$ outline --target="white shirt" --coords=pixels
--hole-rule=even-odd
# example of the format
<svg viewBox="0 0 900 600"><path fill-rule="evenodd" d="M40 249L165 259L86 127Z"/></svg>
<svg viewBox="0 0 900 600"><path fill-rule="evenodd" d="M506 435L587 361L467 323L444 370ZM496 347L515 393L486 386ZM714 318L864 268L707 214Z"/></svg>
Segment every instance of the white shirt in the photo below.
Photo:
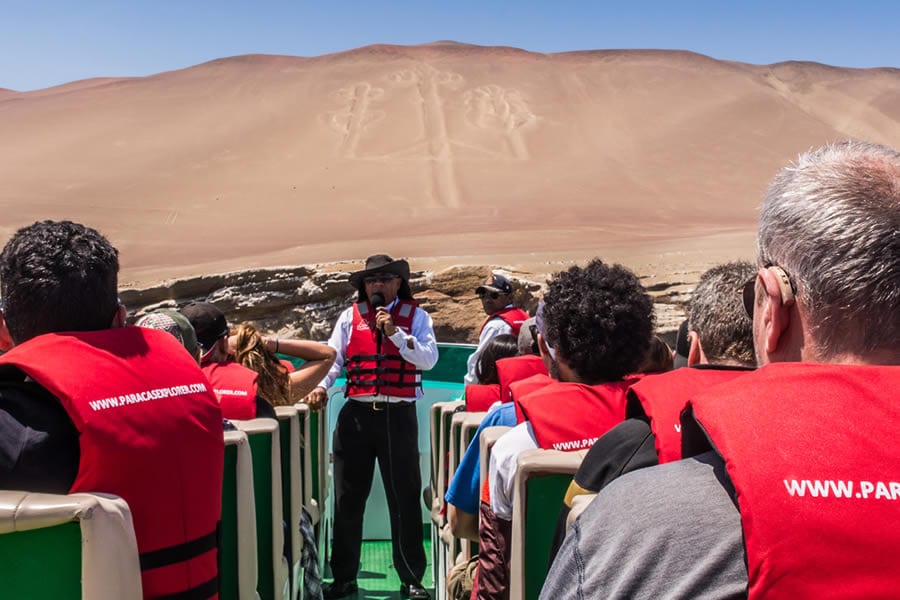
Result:
<svg viewBox="0 0 900 600"><path fill-rule="evenodd" d="M395 333L388 338L397 347L402 358L421 370L430 370L438 361L438 348L430 315L420 308L416 307L412 322L411 333L406 333L398 327ZM353 313L353 305L340 314L328 343L337 353L334 363L319 385L327 391L340 375L346 359L346 351L352 331ZM398 301L394 299L386 308L391 311ZM416 389L416 398L422 397L423 391L420 387ZM407 344L408 340L413 340L413 347L409 348Z"/></svg>
<svg viewBox="0 0 900 600"><path fill-rule="evenodd" d="M478 383L475 371L479 356L484 347L495 337L502 334L512 334L512 327L500 317L492 317L485 325L480 334L479 339L478 346L468 359L467 364L467 372L464 378L465 384L474 384ZM504 308L510 308L514 305L509 304Z"/></svg>
<svg viewBox="0 0 900 600"><path fill-rule="evenodd" d="M497 517L508 521L512 521L512 516L514 496L514 483L517 470L517 458L523 451L539 448L530 422L527 421L516 426L498 438L491 452L489 471L489 482L491 501L491 507Z"/></svg>

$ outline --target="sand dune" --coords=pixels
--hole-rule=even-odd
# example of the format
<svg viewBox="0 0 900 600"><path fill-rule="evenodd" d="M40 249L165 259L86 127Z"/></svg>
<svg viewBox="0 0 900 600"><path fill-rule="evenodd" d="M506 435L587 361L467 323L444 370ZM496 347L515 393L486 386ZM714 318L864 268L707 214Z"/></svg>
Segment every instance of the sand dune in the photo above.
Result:
<svg viewBox="0 0 900 600"><path fill-rule="evenodd" d="M144 78L92 79L29 93L0 90L0 203L4 216L0 237L38 218L72 218L94 225L109 235L122 251L123 281L145 282L218 270L354 259L376 250L409 256L528 261L599 254L638 255L653 247L661 255L710 246L703 256L716 261L715 241L723 234L738 236L749 255L758 204L768 181L779 167L807 148L850 136L900 146L900 69L840 69L807 62L754 66L678 51L597 51L543 55L512 48L491 48L440 42L416 47L374 46L312 58L252 55L228 58Z"/></svg>

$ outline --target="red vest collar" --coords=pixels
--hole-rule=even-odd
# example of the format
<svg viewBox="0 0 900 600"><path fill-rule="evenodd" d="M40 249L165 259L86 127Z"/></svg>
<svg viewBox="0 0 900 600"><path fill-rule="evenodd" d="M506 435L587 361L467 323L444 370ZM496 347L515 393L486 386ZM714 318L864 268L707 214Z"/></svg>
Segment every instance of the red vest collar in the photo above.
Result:
<svg viewBox="0 0 900 600"><path fill-rule="evenodd" d="M897 524L897 507L900 500L900 451L894 441L900 416L896 393L900 388L900 366L885 367L785 363L768 365L696 397L690 404L692 415L723 459L736 493L744 532L750 598L813 598L841 596L864 598L895 598L898 589L897 550L900 546L900 528Z"/></svg>
<svg viewBox="0 0 900 600"><path fill-rule="evenodd" d="M629 388L626 418L641 418L649 422L655 438L655 444L660 464L682 459L681 413L690 398L712 386L728 381L752 371L741 369L682 368L667 372L646 376Z"/></svg>
<svg viewBox="0 0 900 600"><path fill-rule="evenodd" d="M554 382L517 400L517 418L519 414L531 423L539 448L573 451L590 448L597 439L611 428L624 420L625 410L625 392L635 380L625 380L592 386L576 383Z"/></svg>

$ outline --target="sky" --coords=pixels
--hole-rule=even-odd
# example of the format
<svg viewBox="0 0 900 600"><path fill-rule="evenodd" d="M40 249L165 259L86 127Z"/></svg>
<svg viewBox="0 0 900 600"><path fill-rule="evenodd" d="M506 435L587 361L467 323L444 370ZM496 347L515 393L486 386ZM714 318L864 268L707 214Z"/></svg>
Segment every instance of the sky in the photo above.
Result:
<svg viewBox="0 0 900 600"><path fill-rule="evenodd" d="M690 50L720 59L762 64L791 60L806 60L847 67L900 67L900 3L889 0L847 2L794 0L744 2L725 0L616 1L586 0L507 1L477 0L368 1L332 0L328 2L294 1L179 0L0 0L0 88L28 91L92 77L142 76L186 67L223 57L254 53L314 56L377 43L416 44L445 39L483 45L505 45L546 53L576 50L645 48Z"/></svg>

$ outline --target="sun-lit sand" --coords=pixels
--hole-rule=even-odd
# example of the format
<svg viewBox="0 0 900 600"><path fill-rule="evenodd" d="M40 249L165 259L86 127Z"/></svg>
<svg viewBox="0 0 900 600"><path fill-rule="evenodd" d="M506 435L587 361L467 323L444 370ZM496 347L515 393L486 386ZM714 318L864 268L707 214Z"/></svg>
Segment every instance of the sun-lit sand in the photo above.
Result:
<svg viewBox="0 0 900 600"><path fill-rule="evenodd" d="M355 260L378 250L415 259L417 268L463 263L508 265L544 273L550 264L599 255L652 275L752 255L756 210L770 177L802 150L853 136L900 147L900 71L892 69L853 70L799 62L762 66L720 61L683 51L600 51L545 55L511 49L440 43L415 47L375 46L322 57L240 56L144 78L87 80L25 94L0 89L0 205L4 210L0 238L37 218L70 218L90 224L107 234L121 250L123 284L140 285L173 278L254 267Z"/></svg>

